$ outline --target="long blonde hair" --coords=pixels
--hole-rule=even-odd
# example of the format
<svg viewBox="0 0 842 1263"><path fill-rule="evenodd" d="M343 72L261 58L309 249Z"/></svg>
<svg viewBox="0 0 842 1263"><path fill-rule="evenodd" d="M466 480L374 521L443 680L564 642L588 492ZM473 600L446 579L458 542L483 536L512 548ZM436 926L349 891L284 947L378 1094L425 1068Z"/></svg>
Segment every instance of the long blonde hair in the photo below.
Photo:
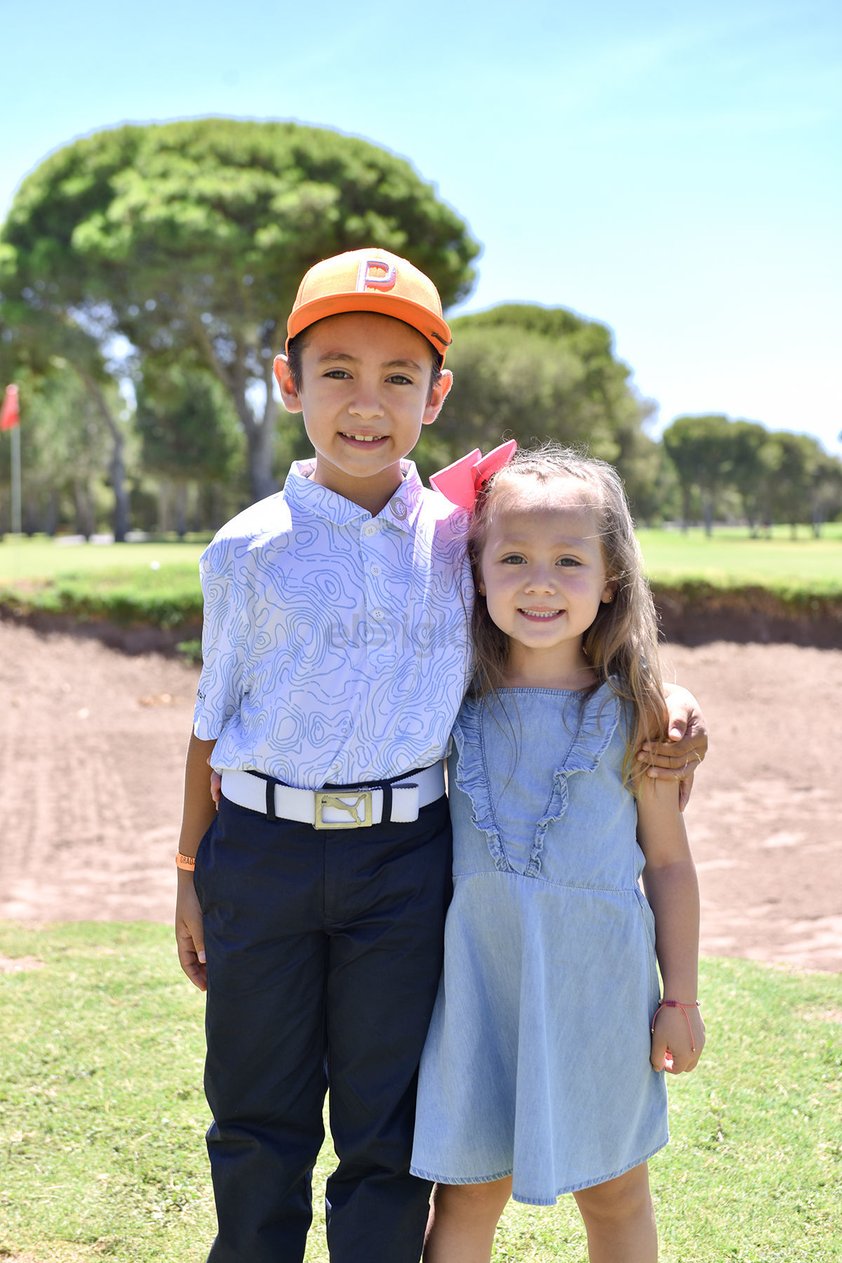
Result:
<svg viewBox="0 0 842 1263"><path fill-rule="evenodd" d="M468 549L477 593L472 619L475 668L471 691L475 697L498 691L504 684L509 650L508 636L495 625L479 590L481 554L495 513L505 510L530 481L543 490L557 477L571 477L582 483L587 502L596 518L607 579L613 590L612 602L600 604L595 620L583 635L583 649L600 685L608 681L615 692L633 707L634 719L623 766L625 780L632 786L645 769L633 759L642 740L665 740L667 719L658 654L657 618L622 480L616 470L605 462L550 443L539 448L518 450L512 461L491 478L478 497L468 536Z"/></svg>

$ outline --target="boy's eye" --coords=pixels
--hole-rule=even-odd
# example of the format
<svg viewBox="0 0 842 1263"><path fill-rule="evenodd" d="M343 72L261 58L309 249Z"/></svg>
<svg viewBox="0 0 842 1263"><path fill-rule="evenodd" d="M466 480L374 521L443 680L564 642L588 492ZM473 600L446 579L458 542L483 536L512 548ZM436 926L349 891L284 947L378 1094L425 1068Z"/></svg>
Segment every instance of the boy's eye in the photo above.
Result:
<svg viewBox="0 0 842 1263"><path fill-rule="evenodd" d="M390 384L405 385L412 385L412 379L403 374L392 374L386 379Z"/></svg>
<svg viewBox="0 0 842 1263"><path fill-rule="evenodd" d="M340 368L336 368L334 369L326 370L323 376L330 379L335 379L342 380L347 379L351 376L347 370Z"/></svg>

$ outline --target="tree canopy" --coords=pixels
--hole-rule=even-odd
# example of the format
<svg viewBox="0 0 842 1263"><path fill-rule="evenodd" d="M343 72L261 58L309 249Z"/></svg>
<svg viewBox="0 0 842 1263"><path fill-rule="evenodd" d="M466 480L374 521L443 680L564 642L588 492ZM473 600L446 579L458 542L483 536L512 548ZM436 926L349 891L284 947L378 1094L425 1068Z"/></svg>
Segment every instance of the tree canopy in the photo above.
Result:
<svg viewBox="0 0 842 1263"><path fill-rule="evenodd" d="M157 501L180 502L180 520L218 526L224 513L274 489L273 471L309 450L302 426L277 406L272 389L272 360L285 343L285 322L301 276L314 261L342 250L379 244L409 257L435 280L446 309L468 294L478 247L464 222L405 161L363 140L299 124L210 119L108 129L69 144L48 157L21 185L0 236L0 376L21 382L24 419L24 479L31 530L76 522L78 530L104 529L109 511L116 539L126 537L130 512L150 526ZM437 423L426 431L417 456L425 475L476 445L486 449L512 433L522 443L549 438L585 449L618 465L637 516L649 521L676 513L680 486L686 521L702 507L709 528L716 514L745 514L753 531L775 520L821 523L842 508L842 464L812 440L722 416L677 418L658 445L645 431L653 405L635 392L630 369L615 356L611 329L564 308L523 302L452 319L455 342L447 358L457 380ZM0 474L8 455L0 443Z"/></svg>
<svg viewBox="0 0 842 1263"><path fill-rule="evenodd" d="M691 493L697 489L701 496L706 532L711 533L716 507L717 498L723 486L729 482L733 452L731 424L727 416L717 414L711 415L678 417L664 432L663 441L668 454L676 469L682 492L685 528L690 518Z"/></svg>
<svg viewBox="0 0 842 1263"><path fill-rule="evenodd" d="M21 185L0 238L0 288L15 301L96 337L106 359L128 346L142 357L196 363L213 373L226 390L247 437L253 494L262 496L272 489L271 458L274 417L270 367L285 338L285 321L303 272L315 261L342 250L376 244L408 256L436 282L446 307L465 295L473 282L471 263L479 248L462 220L405 161L363 140L297 124L207 118L159 125L118 127L78 140L49 156Z"/></svg>
<svg viewBox="0 0 842 1263"><path fill-rule="evenodd" d="M652 407L637 396L630 383L631 370L614 356L611 330L598 322L587 320L566 309L524 304L503 304L484 312L459 317L450 322L455 339L447 359L454 372L454 387L434 428L457 455L474 444L486 449L512 434L522 443L549 438L567 445L586 447L594 455L617 463L627 480L634 480L635 461L648 459L651 446L641 428Z"/></svg>
<svg viewBox="0 0 842 1263"><path fill-rule="evenodd" d="M675 468L681 486L685 529L691 519L694 495L700 498L706 531L711 534L715 514L730 492L740 500L752 534L776 521L789 523L794 533L797 523L809 522L817 534L823 521L837 514L842 506L842 463L827 454L812 436L784 431L770 431L758 423L716 415L678 417L663 433L663 444Z"/></svg>

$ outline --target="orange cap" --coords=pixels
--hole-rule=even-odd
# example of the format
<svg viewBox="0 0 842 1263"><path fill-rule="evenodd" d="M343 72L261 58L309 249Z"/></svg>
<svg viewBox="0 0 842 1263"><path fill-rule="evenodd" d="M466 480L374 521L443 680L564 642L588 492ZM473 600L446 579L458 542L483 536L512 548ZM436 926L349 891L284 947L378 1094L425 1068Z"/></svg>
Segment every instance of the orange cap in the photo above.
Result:
<svg viewBox="0 0 842 1263"><path fill-rule="evenodd" d="M317 321L333 315L361 311L387 315L408 324L420 332L443 358L451 340L450 330L443 317L441 301L437 289L428 277L407 260L380 248L367 248L344 253L322 261L311 267L302 279L287 325L289 340Z"/></svg>

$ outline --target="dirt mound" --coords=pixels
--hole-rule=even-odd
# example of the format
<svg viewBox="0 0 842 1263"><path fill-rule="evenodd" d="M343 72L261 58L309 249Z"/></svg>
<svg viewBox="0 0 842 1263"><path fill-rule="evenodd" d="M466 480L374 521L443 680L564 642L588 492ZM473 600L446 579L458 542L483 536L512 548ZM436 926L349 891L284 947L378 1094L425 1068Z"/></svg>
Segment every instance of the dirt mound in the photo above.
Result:
<svg viewBox="0 0 842 1263"><path fill-rule="evenodd" d="M77 919L170 921L175 882L174 855L181 805L181 779L198 671L162 654L125 655L95 640L0 622L0 776L4 788L5 825L0 853L0 917L33 923ZM842 711L842 652L780 644L735 644L722 641L695 648L671 646L663 653L668 675L690 686L702 701L713 738L686 817L703 887L703 951L827 970L842 969L838 809L832 789L838 770L839 715Z"/></svg>

